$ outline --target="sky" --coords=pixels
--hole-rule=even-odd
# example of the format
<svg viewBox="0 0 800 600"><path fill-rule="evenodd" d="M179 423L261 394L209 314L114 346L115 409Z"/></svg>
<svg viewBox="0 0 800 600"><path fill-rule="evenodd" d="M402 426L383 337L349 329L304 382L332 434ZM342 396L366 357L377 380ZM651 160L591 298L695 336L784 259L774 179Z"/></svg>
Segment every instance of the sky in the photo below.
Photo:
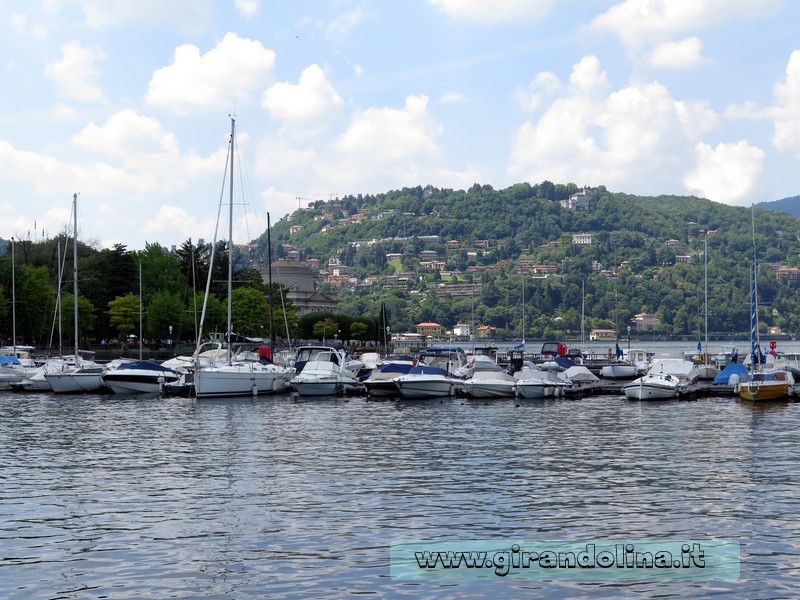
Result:
<svg viewBox="0 0 800 600"><path fill-rule="evenodd" d="M227 237L229 207L234 206L233 242L246 243L265 232L268 213L273 222L313 201L420 186L465 190L476 183L502 189L521 182L572 183L640 195L694 195L738 207L800 194L800 2L787 0L306 0L297 3L274 0L0 0L0 238L37 241L71 231L73 194L77 194L78 239L103 249L121 243L131 250ZM224 188L231 117L235 118L236 138L234 202Z"/></svg>

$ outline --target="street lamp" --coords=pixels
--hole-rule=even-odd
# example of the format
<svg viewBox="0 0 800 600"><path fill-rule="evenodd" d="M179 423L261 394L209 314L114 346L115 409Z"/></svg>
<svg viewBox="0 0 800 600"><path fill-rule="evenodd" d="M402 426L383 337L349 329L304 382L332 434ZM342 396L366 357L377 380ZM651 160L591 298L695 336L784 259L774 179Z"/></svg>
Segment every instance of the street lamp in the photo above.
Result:
<svg viewBox="0 0 800 600"><path fill-rule="evenodd" d="M628 342L628 350L630 350L630 338L631 326L629 325L627 326Z"/></svg>

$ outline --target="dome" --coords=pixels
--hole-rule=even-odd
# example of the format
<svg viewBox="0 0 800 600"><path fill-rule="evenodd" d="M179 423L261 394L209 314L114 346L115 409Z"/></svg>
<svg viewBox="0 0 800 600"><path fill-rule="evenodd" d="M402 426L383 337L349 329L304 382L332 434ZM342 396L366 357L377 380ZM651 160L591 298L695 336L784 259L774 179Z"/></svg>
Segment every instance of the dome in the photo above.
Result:
<svg viewBox="0 0 800 600"><path fill-rule="evenodd" d="M286 259L280 259L273 262L271 267L273 283L278 283L291 289L300 291L313 292L315 288L313 271L310 268L296 260ZM261 273L264 283L269 282L269 273L268 269L263 269Z"/></svg>

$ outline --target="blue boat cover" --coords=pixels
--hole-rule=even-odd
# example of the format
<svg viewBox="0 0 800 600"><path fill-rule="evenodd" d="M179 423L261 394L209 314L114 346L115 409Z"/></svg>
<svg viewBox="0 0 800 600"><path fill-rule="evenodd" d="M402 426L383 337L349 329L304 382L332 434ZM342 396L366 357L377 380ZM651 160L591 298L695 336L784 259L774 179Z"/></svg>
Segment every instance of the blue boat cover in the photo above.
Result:
<svg viewBox="0 0 800 600"><path fill-rule="evenodd" d="M7 355L0 355L0 365L13 364L20 364L20 362L15 356Z"/></svg>
<svg viewBox="0 0 800 600"><path fill-rule="evenodd" d="M741 381L746 381L749 373L747 367L741 363L729 363L714 379L712 382L713 385L728 385L730 376L734 374L739 375Z"/></svg>

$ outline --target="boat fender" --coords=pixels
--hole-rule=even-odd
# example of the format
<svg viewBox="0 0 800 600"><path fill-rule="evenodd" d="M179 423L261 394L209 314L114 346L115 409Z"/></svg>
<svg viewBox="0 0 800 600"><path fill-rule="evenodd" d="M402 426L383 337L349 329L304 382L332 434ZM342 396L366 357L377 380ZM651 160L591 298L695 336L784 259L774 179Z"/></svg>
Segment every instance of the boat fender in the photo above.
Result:
<svg viewBox="0 0 800 600"><path fill-rule="evenodd" d="M740 382L740 376L737 374L734 374L730 375L728 383L732 386L738 386Z"/></svg>

